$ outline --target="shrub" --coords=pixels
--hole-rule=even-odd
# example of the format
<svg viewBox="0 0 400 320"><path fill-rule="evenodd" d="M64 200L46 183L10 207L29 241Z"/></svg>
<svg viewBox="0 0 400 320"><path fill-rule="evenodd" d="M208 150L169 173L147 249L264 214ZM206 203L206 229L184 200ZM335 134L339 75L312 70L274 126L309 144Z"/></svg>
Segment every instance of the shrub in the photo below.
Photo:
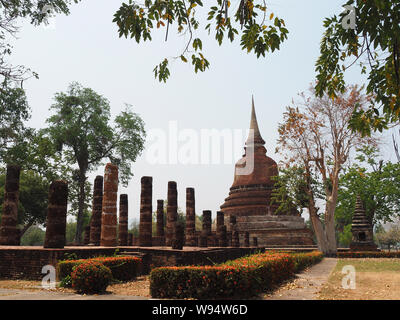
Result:
<svg viewBox="0 0 400 320"><path fill-rule="evenodd" d="M295 272L297 273L307 268L308 267L313 265L319 262L323 259L323 255L321 252L315 251L314 252L306 253L293 253L292 255L294 259L295 268Z"/></svg>
<svg viewBox="0 0 400 320"><path fill-rule="evenodd" d="M73 268L71 275L72 283L72 287L79 293L91 294L104 292L112 279L112 274L110 268L106 267L102 263L95 261L87 261L87 262L79 264Z"/></svg>
<svg viewBox="0 0 400 320"><path fill-rule="evenodd" d="M74 260L61 261L58 263L57 270L58 278L62 281L66 277L70 275L74 267L80 264L84 263L88 261L94 261L99 262L111 269L112 275L114 280L124 281L128 281L134 279L138 275L140 268L142 260L137 257L97 257L97 258Z"/></svg>
<svg viewBox="0 0 400 320"><path fill-rule="evenodd" d="M363 252L350 251L346 252L338 252L337 255L338 258L400 258L400 251L396 252L376 251L367 251Z"/></svg>
<svg viewBox="0 0 400 320"><path fill-rule="evenodd" d="M213 266L162 267L153 269L150 274L150 291L153 298L195 298L199 299L222 298L232 297L237 298L241 298L250 297L258 294L263 291L268 290L294 275L296 271L305 266L318 261L322 260L322 253L289 254L289 253L266 252L249 256L226 262L222 264Z"/></svg>

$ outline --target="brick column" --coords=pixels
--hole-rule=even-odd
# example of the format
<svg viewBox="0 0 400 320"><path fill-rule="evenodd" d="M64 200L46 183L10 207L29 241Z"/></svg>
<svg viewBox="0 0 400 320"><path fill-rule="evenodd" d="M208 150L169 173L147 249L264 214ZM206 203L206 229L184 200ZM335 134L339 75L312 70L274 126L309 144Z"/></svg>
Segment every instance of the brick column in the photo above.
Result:
<svg viewBox="0 0 400 320"><path fill-rule="evenodd" d="M250 247L249 232L246 231L244 235L244 247Z"/></svg>
<svg viewBox="0 0 400 320"><path fill-rule="evenodd" d="M156 221L157 227L157 236L159 237L163 237L165 236L164 231L164 200L157 200L157 223Z"/></svg>
<svg viewBox="0 0 400 320"><path fill-rule="evenodd" d="M64 248L66 240L66 223L67 211L68 189L68 185L66 181L55 181L50 184L47 216L46 231L44 244L44 248Z"/></svg>
<svg viewBox="0 0 400 320"><path fill-rule="evenodd" d="M85 246L89 245L90 241L90 225L89 225L85 227L84 234L84 244Z"/></svg>
<svg viewBox="0 0 400 320"><path fill-rule="evenodd" d="M100 246L112 247L117 246L117 204L118 182L118 166L108 163L105 168L104 183L104 190L102 206L101 236Z"/></svg>
<svg viewBox="0 0 400 320"><path fill-rule="evenodd" d="M100 246L101 230L102 211L103 191L103 177L99 175L95 178L94 185L93 193L92 210L92 214L90 226L90 244L97 246Z"/></svg>
<svg viewBox="0 0 400 320"><path fill-rule="evenodd" d="M210 236L212 234L211 231L212 225L211 227L212 222L211 215L211 211L209 210L204 210L203 213L203 221L202 226L203 230L207 236Z"/></svg>
<svg viewBox="0 0 400 320"><path fill-rule="evenodd" d="M221 246L220 243L222 239L222 235L224 224L224 213L221 211L217 211L216 226L216 236L218 245ZM225 239L226 237L226 228L225 230Z"/></svg>
<svg viewBox="0 0 400 320"><path fill-rule="evenodd" d="M19 189L20 166L14 165L8 165L6 175L5 188L2 215L0 231L0 245L20 245L20 231L17 227L18 215Z"/></svg>
<svg viewBox="0 0 400 320"><path fill-rule="evenodd" d="M198 243L199 247L203 247L204 248L208 246L208 237L205 230L202 230L198 240Z"/></svg>
<svg viewBox="0 0 400 320"><path fill-rule="evenodd" d="M196 239L195 230L195 192L194 188L187 188L186 191L186 240L185 242L186 246L192 246L190 247L196 246L196 242L195 237Z"/></svg>
<svg viewBox="0 0 400 320"><path fill-rule="evenodd" d="M232 247L232 231L227 231L227 243L228 247Z"/></svg>
<svg viewBox="0 0 400 320"><path fill-rule="evenodd" d="M167 214L166 237L166 243L167 247L172 245L172 241L174 229L176 224L178 215L177 212L177 186L176 182L172 181L171 181L169 182L168 183L167 210Z"/></svg>
<svg viewBox="0 0 400 320"><path fill-rule="evenodd" d="M145 176L141 178L141 191L140 214L139 237L139 246L144 247L152 247L152 177Z"/></svg>
<svg viewBox="0 0 400 320"><path fill-rule="evenodd" d="M254 247L258 247L258 238L256 237L251 238L253 239L253 245Z"/></svg>
<svg viewBox="0 0 400 320"><path fill-rule="evenodd" d="M239 232L235 230L234 232L233 230L232 237L232 247L240 247L239 238Z"/></svg>
<svg viewBox="0 0 400 320"><path fill-rule="evenodd" d="M121 194L120 196L119 209L119 222L118 233L119 245L122 246L127 246L128 244L128 195L126 194Z"/></svg>
<svg viewBox="0 0 400 320"><path fill-rule="evenodd" d="M224 225L220 227L220 236L218 238L218 243L220 247L226 247L228 246L227 237L227 227Z"/></svg>
<svg viewBox="0 0 400 320"><path fill-rule="evenodd" d="M174 230L172 242L172 249L182 250L183 249L184 237L184 228L182 224L178 223L176 223Z"/></svg>

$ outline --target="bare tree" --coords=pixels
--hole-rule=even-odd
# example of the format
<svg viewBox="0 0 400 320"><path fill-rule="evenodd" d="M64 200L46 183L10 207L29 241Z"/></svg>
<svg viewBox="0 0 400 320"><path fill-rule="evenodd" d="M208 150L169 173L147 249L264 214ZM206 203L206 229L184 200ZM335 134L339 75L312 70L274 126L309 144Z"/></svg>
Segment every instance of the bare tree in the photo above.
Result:
<svg viewBox="0 0 400 320"><path fill-rule="evenodd" d="M308 95L301 94L301 103L293 103L284 114L284 121L279 127L278 150L282 149L285 154L285 161L287 165L295 164L304 167L306 184L305 190L308 196L307 204L311 222L316 235L319 249L326 254L335 254L337 250L336 244L334 215L338 196L339 174L348 160L352 149L364 143L377 143L374 138L362 138L360 134L349 129L348 124L355 107L367 105L370 97L363 95L362 90L356 86L351 86L341 95L334 99L327 96L319 98L314 95L312 88ZM315 180L321 182L325 205L324 213L320 213L316 205L318 196L313 185Z"/></svg>

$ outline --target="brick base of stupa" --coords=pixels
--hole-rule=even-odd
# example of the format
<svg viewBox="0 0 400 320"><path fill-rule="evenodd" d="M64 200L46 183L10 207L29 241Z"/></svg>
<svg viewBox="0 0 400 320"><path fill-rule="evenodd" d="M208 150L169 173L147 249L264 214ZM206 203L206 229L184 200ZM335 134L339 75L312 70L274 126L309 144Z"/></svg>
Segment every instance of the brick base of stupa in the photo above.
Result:
<svg viewBox="0 0 400 320"><path fill-rule="evenodd" d="M306 227L303 217L297 216L273 215L255 215L253 216L237 216L236 218L237 222L236 227L239 232L240 245L244 245L244 236L245 232L249 232L250 239L254 237L257 237L259 247L278 246L313 246L314 244L312 231ZM224 224L229 225L227 219Z"/></svg>
<svg viewBox="0 0 400 320"><path fill-rule="evenodd" d="M377 248L376 244L370 241L366 242L352 242L350 245L350 251L381 251Z"/></svg>

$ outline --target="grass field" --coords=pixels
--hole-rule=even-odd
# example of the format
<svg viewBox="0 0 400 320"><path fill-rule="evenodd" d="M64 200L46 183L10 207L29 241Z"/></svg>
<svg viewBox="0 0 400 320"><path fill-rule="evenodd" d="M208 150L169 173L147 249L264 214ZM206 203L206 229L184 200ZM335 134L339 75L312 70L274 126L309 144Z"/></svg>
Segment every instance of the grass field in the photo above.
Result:
<svg viewBox="0 0 400 320"><path fill-rule="evenodd" d="M364 258L362 259L340 259L331 274L327 283L323 285L319 295L319 299L326 300L330 300L334 299L341 300L400 300L400 259L379 258ZM355 277L355 289L344 289L342 286L342 280L346 275L342 273L343 266L353 266L356 272Z"/></svg>

